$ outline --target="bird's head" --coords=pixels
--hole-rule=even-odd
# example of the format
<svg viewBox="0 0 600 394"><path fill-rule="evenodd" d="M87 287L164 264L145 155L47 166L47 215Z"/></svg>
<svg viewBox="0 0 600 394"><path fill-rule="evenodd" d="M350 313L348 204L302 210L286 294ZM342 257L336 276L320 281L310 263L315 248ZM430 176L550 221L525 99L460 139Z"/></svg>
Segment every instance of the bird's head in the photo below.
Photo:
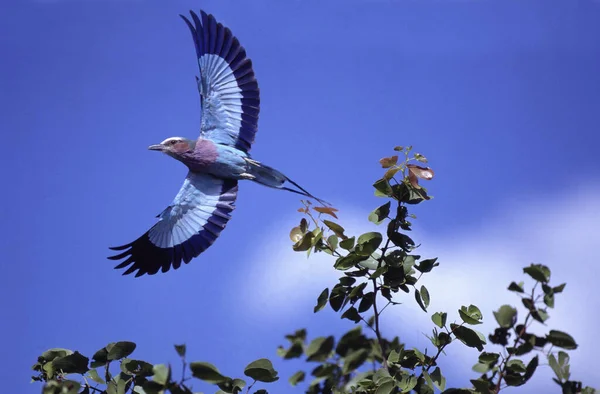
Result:
<svg viewBox="0 0 600 394"><path fill-rule="evenodd" d="M171 137L166 139L159 144L152 145L147 148L150 150L160 151L167 154L172 157L177 158L194 149L195 141L190 140L182 137Z"/></svg>

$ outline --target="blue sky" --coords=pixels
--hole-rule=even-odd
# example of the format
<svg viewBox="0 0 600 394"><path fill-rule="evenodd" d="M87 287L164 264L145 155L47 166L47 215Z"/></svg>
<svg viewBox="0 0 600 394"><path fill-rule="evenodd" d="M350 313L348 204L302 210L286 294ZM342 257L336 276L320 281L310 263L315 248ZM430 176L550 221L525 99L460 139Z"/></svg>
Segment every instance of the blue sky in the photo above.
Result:
<svg viewBox="0 0 600 394"><path fill-rule="evenodd" d="M241 375L245 363L264 356L275 360L283 380L272 392L284 392L296 365L279 361L274 353L286 333L306 325L314 337L351 328L332 313L313 316L312 307L320 289L336 281L325 261L319 266L293 254L286 235L297 220L298 196L242 183L234 216L216 244L191 263L175 272L138 279L121 277L107 258L110 246L128 243L147 230L177 192L187 171L180 163L145 149L171 135L198 136L199 100L194 81L197 70L192 39L178 14L203 8L233 30L252 59L261 91L261 118L252 156L282 171L316 195L333 202L341 211L340 220L360 232L370 210L379 204L369 186L381 175L377 160L390 153L394 145L411 145L429 157L437 178L428 186L435 199L417 210L417 230L443 263L435 280L441 293L450 279L486 283L464 295L466 304L488 295L490 316L509 280L519 279L520 268L535 260L558 270L570 281L560 322L587 321L577 327L580 343L593 345L585 309L573 317L583 298L591 309L600 303L590 286L599 273L592 251L599 241L594 220L600 211L600 161L597 156L600 111L600 3L588 1L334 1L254 2L7 0L0 7L0 84L0 128L5 147L0 158L5 190L1 197L2 305L4 312L5 354L12 354L9 368L0 371L13 377L15 393L37 393L40 387L29 384L30 367L38 354L50 347L66 347L90 354L112 340L135 340L138 344L137 356L155 362L177 362L171 344L187 342L190 359L212 361L226 374ZM431 327L425 320L402 335L419 343ZM589 368L579 377L600 386ZM447 370L458 385L468 378ZM578 350L580 364L593 354ZM389 317L388 334L394 331L394 317ZM583 276L568 267L577 263ZM469 352L468 367L477 357Z"/></svg>

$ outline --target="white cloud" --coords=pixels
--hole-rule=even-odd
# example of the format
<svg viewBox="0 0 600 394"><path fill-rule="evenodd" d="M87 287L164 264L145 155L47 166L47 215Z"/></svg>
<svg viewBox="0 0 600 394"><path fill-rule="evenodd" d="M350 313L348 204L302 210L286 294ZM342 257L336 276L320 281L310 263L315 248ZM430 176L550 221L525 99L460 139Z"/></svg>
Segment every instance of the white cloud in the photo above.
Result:
<svg viewBox="0 0 600 394"><path fill-rule="evenodd" d="M565 291L557 296L556 307L550 310L549 326L572 334L580 345L579 349L571 353L573 379L583 379L586 384L600 386L600 378L595 375L595 328L599 322L600 300L595 284L600 274L600 266L596 260L595 248L600 242L600 187L574 188L561 195L532 198L505 205L495 217L485 218L487 224L475 230L468 229L439 237L420 232L413 234L413 238L424 245L419 251L421 255L429 257L437 256L442 264L430 274L423 277L422 282L430 291L432 300L429 311L448 311L451 319L458 319L456 310L462 305L476 304L482 310L486 323L476 328L487 335L494 327L493 311L503 304L519 305L520 300L505 289L510 282L525 279L521 269L533 262L548 265L552 271L552 285L567 282ZM243 306L273 322L286 320L295 310L311 308L320 290L335 284L340 273L333 269L331 256L322 254L306 258L305 254L292 252L290 239L280 229L293 227L300 218L293 216L273 226L272 238L263 244L265 249L256 249L249 272L244 273L244 282L248 284L247 292L253 293L252 303ZM400 327L404 341L412 339L415 346L424 347L430 342L420 333L429 333L432 327L429 315L421 311L411 295L399 300L405 305L389 309L384 316L384 330L396 330ZM368 212L358 212L352 209L341 209L340 222L353 234L382 229L367 222ZM450 353L459 356L459 362L469 369L476 359L476 352L456 344ZM547 382L550 375L543 371ZM274 250L271 245L283 245ZM255 294L258 286L261 290L260 294ZM417 227L426 225L418 222ZM539 332L548 330L542 327Z"/></svg>

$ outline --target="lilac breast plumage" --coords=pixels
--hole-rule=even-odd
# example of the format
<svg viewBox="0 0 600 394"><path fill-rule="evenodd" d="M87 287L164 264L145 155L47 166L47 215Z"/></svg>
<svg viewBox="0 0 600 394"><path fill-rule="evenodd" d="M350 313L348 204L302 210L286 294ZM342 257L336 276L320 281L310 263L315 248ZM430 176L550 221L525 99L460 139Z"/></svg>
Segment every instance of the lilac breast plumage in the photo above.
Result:
<svg viewBox="0 0 600 394"><path fill-rule="evenodd" d="M198 88L201 94L202 115L201 124L201 137L211 139L217 143L232 146L245 152L249 151L254 140L257 129L260 105L259 90L250 59L246 58L246 52L228 28L217 22L213 16L202 12L200 19L194 12L190 12L193 23L182 15L191 32L194 40L200 71L200 77L198 81Z"/></svg>
<svg viewBox="0 0 600 394"><path fill-rule="evenodd" d="M129 266L124 275L134 273L137 269L136 277L146 274L154 274L161 270L166 273L172 266L175 270L180 267L182 260L185 264L204 251L214 242L226 225L234 208L235 201L237 194L237 180L222 180L208 174L190 172L186 178L182 187L171 205L159 215L159 220L149 231L132 243L111 249L120 251L125 250L119 255L108 257L113 260L126 259L114 268L120 269Z"/></svg>

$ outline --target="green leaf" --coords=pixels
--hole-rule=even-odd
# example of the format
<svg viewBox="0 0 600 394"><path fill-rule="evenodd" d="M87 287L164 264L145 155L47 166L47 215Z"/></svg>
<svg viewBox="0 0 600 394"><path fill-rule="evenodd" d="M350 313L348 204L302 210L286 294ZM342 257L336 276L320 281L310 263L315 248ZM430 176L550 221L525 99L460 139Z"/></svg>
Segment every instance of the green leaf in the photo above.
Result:
<svg viewBox="0 0 600 394"><path fill-rule="evenodd" d="M470 381L473 386L475 389L477 394L492 394L491 390L490 389L490 382L481 378L482 379L470 380Z"/></svg>
<svg viewBox="0 0 600 394"><path fill-rule="evenodd" d="M423 311L427 312L426 306L424 304L419 291L415 288L415 290L414 295L415 293L415 298L418 304L422 309Z"/></svg>
<svg viewBox="0 0 600 394"><path fill-rule="evenodd" d="M557 361L555 356L553 354L549 354L547 358L549 364L551 368L554 372L558 380L562 381L566 378L563 375L562 369L559 365Z"/></svg>
<svg viewBox="0 0 600 394"><path fill-rule="evenodd" d="M302 356L304 351L302 342L298 341L294 341L291 345L289 349L284 349L284 348L280 346L277 351L279 356L280 356L285 359L290 359L297 358L301 356Z"/></svg>
<svg viewBox="0 0 600 394"><path fill-rule="evenodd" d="M547 266L539 264L531 264L530 266L523 269L523 271L535 280L539 282L546 283L550 280L550 276L551 274L550 270Z"/></svg>
<svg viewBox="0 0 600 394"><path fill-rule="evenodd" d="M305 380L305 372L303 371L298 371L289 378L289 381L292 386L296 386L299 383Z"/></svg>
<svg viewBox="0 0 600 394"><path fill-rule="evenodd" d="M163 364L158 364L153 366L153 381L158 384L164 386L170 381L170 377L171 373L170 367Z"/></svg>
<svg viewBox="0 0 600 394"><path fill-rule="evenodd" d="M325 288L318 297L317 304L314 308L314 313L315 313L323 309L327 303L327 301L329 297L329 288Z"/></svg>
<svg viewBox="0 0 600 394"><path fill-rule="evenodd" d="M531 316L536 320L542 323L544 323L547 319L548 321L549 316L545 309L543 309L539 308L541 309L536 309L531 311Z"/></svg>
<svg viewBox="0 0 600 394"><path fill-rule="evenodd" d="M465 323L473 325L482 324L482 315L478 307L474 305L470 305L469 307L464 306L458 311L461 318Z"/></svg>
<svg viewBox="0 0 600 394"><path fill-rule="evenodd" d="M209 383L216 384L223 383L231 379L221 374L217 368L213 364L206 362L193 362L189 365L193 376Z"/></svg>
<svg viewBox="0 0 600 394"><path fill-rule="evenodd" d="M421 260L415 267L419 272L426 273L430 272L433 268L439 266L439 263L437 262L437 258L432 258L434 259L429 259Z"/></svg>
<svg viewBox="0 0 600 394"><path fill-rule="evenodd" d="M388 216L390 212L391 202L388 201L388 202L377 208L373 211L371 213L368 218L372 223L378 224L382 223Z"/></svg>
<svg viewBox="0 0 600 394"><path fill-rule="evenodd" d="M437 388L441 391L444 391L446 384L446 380L444 376L443 376L439 367L436 367L430 375L432 381L436 388Z"/></svg>
<svg viewBox="0 0 600 394"><path fill-rule="evenodd" d="M176 351L178 355L182 358L184 358L186 354L186 345L184 344L180 345L174 345Z"/></svg>
<svg viewBox="0 0 600 394"><path fill-rule="evenodd" d="M509 328L513 326L516 322L517 316L517 310L509 305L502 305L497 312L493 312L496 320L501 327L505 328Z"/></svg>
<svg viewBox="0 0 600 394"><path fill-rule="evenodd" d="M388 181L388 180L382 178L374 183L373 185L376 190L375 194L378 196L392 196L393 194L393 190L391 186Z"/></svg>
<svg viewBox="0 0 600 394"><path fill-rule="evenodd" d="M239 394L245 386L246 382L241 379L235 379L227 378L227 380L216 385L222 390L218 390L217 394L222 393L220 394L228 393ZM189 394L187 393L182 393L183 394ZM170 390L172 391L172 387Z"/></svg>
<svg viewBox="0 0 600 394"><path fill-rule="evenodd" d="M345 256L343 256L337 259L335 265L334 263L334 268L341 270L347 270L353 267L362 261L366 260L369 256L362 256L354 252L350 252Z"/></svg>
<svg viewBox="0 0 600 394"><path fill-rule="evenodd" d="M335 235L330 235L327 239L327 243L334 252L337 249L339 241L337 236Z"/></svg>
<svg viewBox="0 0 600 394"><path fill-rule="evenodd" d="M486 342L484 336L476 331L469 328L463 326L459 326L455 324L451 324L450 326L453 333L459 340L469 347L477 348L479 351L483 351L483 346Z"/></svg>
<svg viewBox="0 0 600 394"><path fill-rule="evenodd" d="M75 353L71 350L62 348L52 348L42 353L41 357L47 362L53 361L55 358L60 357L64 357L66 356Z"/></svg>
<svg viewBox="0 0 600 394"><path fill-rule="evenodd" d="M366 348L361 348L350 353L346 355L343 366L342 371L343 374L347 374L350 372L354 371L358 368L365 362L368 357L370 352Z"/></svg>
<svg viewBox="0 0 600 394"><path fill-rule="evenodd" d="M246 385L246 382L242 379L237 378L232 380L233 392L235 394L241 392Z"/></svg>
<svg viewBox="0 0 600 394"><path fill-rule="evenodd" d="M410 375L407 373L403 373L399 382L397 380L397 384L399 388L403 392L407 393L409 392L417 385L418 381L417 377L414 375Z"/></svg>
<svg viewBox="0 0 600 394"><path fill-rule="evenodd" d="M546 294L545 296L544 294L543 300L546 305L551 308L553 308L555 304L554 299L554 294Z"/></svg>
<svg viewBox="0 0 600 394"><path fill-rule="evenodd" d="M389 181L391 179L395 176L395 174L402 170L400 167L391 167L384 173L383 178L384 179Z"/></svg>
<svg viewBox="0 0 600 394"><path fill-rule="evenodd" d="M546 337L551 344L555 346L570 350L576 349L578 346L574 339L567 333L556 330L550 330L549 334Z"/></svg>
<svg viewBox="0 0 600 394"><path fill-rule="evenodd" d="M343 304L346 297L346 288L340 284L336 284L333 288L330 294L329 299L329 303L332 309L337 312L341 309Z"/></svg>
<svg viewBox="0 0 600 394"><path fill-rule="evenodd" d="M319 337L314 339L309 345L305 352L307 357L307 361L326 361L333 349L334 345L334 339L333 335L328 337Z"/></svg>
<svg viewBox="0 0 600 394"><path fill-rule="evenodd" d="M511 282L508 288L509 291L512 291L520 293L524 293L523 284L525 283L521 282L518 284L515 282Z"/></svg>
<svg viewBox="0 0 600 394"><path fill-rule="evenodd" d="M106 384L106 383L99 375L96 369L90 369L88 372L90 379L91 379L95 382L101 384Z"/></svg>
<svg viewBox="0 0 600 394"><path fill-rule="evenodd" d="M370 275L370 279L375 279L384 274L388 271L388 267L386 266L382 266L378 268Z"/></svg>
<svg viewBox="0 0 600 394"><path fill-rule="evenodd" d="M496 364L498 362L500 355L499 353L488 352L484 352L479 355L479 362L482 363L492 366Z"/></svg>
<svg viewBox="0 0 600 394"><path fill-rule="evenodd" d="M315 237L314 233L312 232L307 232L298 242L293 245L292 249L295 251L307 251L311 249L313 245L313 241Z"/></svg>
<svg viewBox="0 0 600 394"><path fill-rule="evenodd" d="M553 292L556 294L561 293L564 289L566 285L566 283L564 283L560 285L553 288Z"/></svg>
<svg viewBox="0 0 600 394"><path fill-rule="evenodd" d="M426 287L422 285L420 289L420 292L421 298L425 307L427 308L429 306L430 302L430 296L428 291Z"/></svg>
<svg viewBox="0 0 600 394"><path fill-rule="evenodd" d="M371 308L374 302L374 295L373 291L368 293L364 294L359 305L358 310L359 313L363 313Z"/></svg>
<svg viewBox="0 0 600 394"><path fill-rule="evenodd" d="M78 352L76 350L74 353L61 357L54 358L52 362L52 366L55 371L61 371L66 374L72 373L85 374L89 370L88 365L89 359Z"/></svg>
<svg viewBox="0 0 600 394"><path fill-rule="evenodd" d="M108 359L108 351L106 347L104 347L96 352L92 357L93 360L91 364L90 364L92 368L103 366L107 363Z"/></svg>
<svg viewBox="0 0 600 394"><path fill-rule="evenodd" d="M377 232L369 232L359 236L355 249L356 253L361 256L369 256L377 250L380 245L382 241L382 237L381 233Z"/></svg>
<svg viewBox="0 0 600 394"><path fill-rule="evenodd" d="M121 371L126 374L131 375L148 377L154 375L153 369L153 365L141 360L133 360L126 358L121 361Z"/></svg>
<svg viewBox="0 0 600 394"><path fill-rule="evenodd" d="M363 295L363 291L367 285L367 282L363 282L358 285L352 288L352 289L348 295L348 298L352 298L359 297Z"/></svg>
<svg viewBox="0 0 600 394"><path fill-rule="evenodd" d="M127 357L132 354L136 347L136 345L134 342L124 341L109 344L106 348L108 352L107 357L107 361L118 360Z"/></svg>
<svg viewBox="0 0 600 394"><path fill-rule="evenodd" d="M400 360L400 353L399 353L394 349L392 349L389 354L387 359L388 363L398 363Z"/></svg>
<svg viewBox="0 0 600 394"><path fill-rule="evenodd" d="M394 381L390 379L385 381L376 389L375 394L389 394L393 391L395 386Z"/></svg>
<svg viewBox="0 0 600 394"><path fill-rule="evenodd" d="M334 222L327 220L322 220L323 224L324 224L339 237L344 240L348 238L344 235L344 228L338 224Z"/></svg>
<svg viewBox="0 0 600 394"><path fill-rule="evenodd" d="M268 383L273 382L278 380L278 373L274 369L271 361L265 358L263 358L254 361L247 365L244 372L245 375L257 381L264 382Z"/></svg>
<svg viewBox="0 0 600 394"><path fill-rule="evenodd" d="M341 248L342 248L349 251L350 250L354 247L355 239L355 238L353 235L352 237L342 240L339 244Z"/></svg>
<svg viewBox="0 0 600 394"><path fill-rule="evenodd" d="M439 327L442 328L446 325L447 317L447 313L443 312L437 312L433 314L431 318L434 323L435 324Z"/></svg>
<svg viewBox="0 0 600 394"><path fill-rule="evenodd" d="M531 359L526 368L526 371L523 377L523 384L525 384L533 375L539 364L539 358L537 354L536 356Z"/></svg>
<svg viewBox="0 0 600 394"><path fill-rule="evenodd" d="M344 319L345 318L357 323L361 321L361 317L355 307L351 307L345 311L340 318Z"/></svg>
<svg viewBox="0 0 600 394"><path fill-rule="evenodd" d="M526 368L524 364L521 360L517 359L512 359L507 362L506 366L508 371L520 374L520 373L524 373L526 372Z"/></svg>
<svg viewBox="0 0 600 394"><path fill-rule="evenodd" d="M479 362L473 366L472 369L473 371L478 373L483 374L487 372L491 369L489 365L484 363Z"/></svg>

